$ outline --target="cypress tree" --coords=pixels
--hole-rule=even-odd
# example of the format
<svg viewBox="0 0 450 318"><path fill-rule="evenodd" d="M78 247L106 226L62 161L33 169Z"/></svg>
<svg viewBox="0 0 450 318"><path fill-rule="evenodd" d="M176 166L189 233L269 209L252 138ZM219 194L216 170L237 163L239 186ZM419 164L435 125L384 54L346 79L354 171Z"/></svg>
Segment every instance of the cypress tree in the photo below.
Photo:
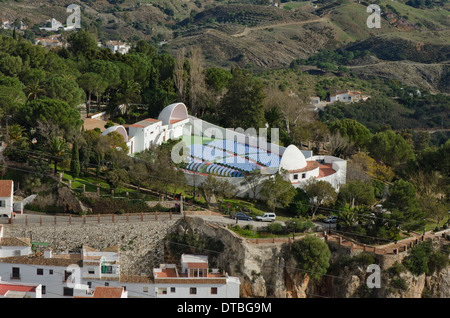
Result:
<svg viewBox="0 0 450 318"><path fill-rule="evenodd" d="M73 178L75 178L79 177L80 173L80 165L79 154L78 145L77 141L74 141L72 149L72 155L70 167L70 171L72 175Z"/></svg>

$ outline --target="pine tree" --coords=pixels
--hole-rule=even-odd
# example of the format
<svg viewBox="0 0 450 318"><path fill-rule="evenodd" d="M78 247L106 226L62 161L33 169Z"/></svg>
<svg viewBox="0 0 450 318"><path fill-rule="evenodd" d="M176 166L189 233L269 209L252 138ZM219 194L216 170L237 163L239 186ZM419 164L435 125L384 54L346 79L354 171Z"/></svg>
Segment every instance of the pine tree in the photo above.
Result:
<svg viewBox="0 0 450 318"><path fill-rule="evenodd" d="M75 178L79 177L80 173L80 165L79 154L78 145L77 141L74 141L72 149L72 155L70 167L70 171L72 175L73 178Z"/></svg>

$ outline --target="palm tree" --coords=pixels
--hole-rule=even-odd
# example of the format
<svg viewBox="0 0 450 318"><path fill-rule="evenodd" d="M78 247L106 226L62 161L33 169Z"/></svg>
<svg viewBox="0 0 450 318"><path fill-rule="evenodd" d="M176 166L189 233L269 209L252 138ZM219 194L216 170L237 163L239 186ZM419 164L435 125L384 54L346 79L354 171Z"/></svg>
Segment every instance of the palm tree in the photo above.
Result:
<svg viewBox="0 0 450 318"><path fill-rule="evenodd" d="M53 137L50 141L47 148L47 151L51 157L51 161L52 159L54 163L54 173L57 174L57 166L59 162L63 161L64 158L68 153L69 148L65 140L61 137Z"/></svg>
<svg viewBox="0 0 450 318"><path fill-rule="evenodd" d="M130 108L130 104L133 103L140 102L141 98L141 85L138 83L134 81L130 80L125 80L127 81L124 81L122 86L119 90L120 98L119 96L119 101L124 105L124 109L122 111L123 115L127 114L127 112L132 111Z"/></svg>
<svg viewBox="0 0 450 318"><path fill-rule="evenodd" d="M17 141L23 138L28 138L24 135L25 129L25 128L18 124L14 124L9 127L8 135L9 133L9 140L11 143L12 144Z"/></svg>
<svg viewBox="0 0 450 318"><path fill-rule="evenodd" d="M352 211L344 211L339 214L338 222L341 223L339 224L345 228L345 231L347 231L354 225L356 221L356 217L354 212Z"/></svg>

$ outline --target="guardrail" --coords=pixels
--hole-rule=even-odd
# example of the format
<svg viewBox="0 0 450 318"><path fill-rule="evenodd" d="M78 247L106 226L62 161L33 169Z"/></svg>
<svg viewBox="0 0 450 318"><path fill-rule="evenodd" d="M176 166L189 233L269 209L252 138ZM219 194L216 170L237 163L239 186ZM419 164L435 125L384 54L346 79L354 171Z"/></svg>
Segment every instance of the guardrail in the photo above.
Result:
<svg viewBox="0 0 450 318"><path fill-rule="evenodd" d="M33 214L19 215L14 218L12 218L8 224L19 226L30 226L59 225L82 224L103 224L140 222L159 221L169 221L180 218L182 217L180 213L165 212L153 212L151 213L138 213L116 214L108 214L86 215L78 216L80 215L45 215Z"/></svg>

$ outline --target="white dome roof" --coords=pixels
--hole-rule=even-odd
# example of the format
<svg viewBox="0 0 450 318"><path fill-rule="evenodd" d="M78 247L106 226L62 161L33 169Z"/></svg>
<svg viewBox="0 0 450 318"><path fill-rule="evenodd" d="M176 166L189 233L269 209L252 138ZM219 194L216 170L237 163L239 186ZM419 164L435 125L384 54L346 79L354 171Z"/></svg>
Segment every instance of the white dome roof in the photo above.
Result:
<svg viewBox="0 0 450 318"><path fill-rule="evenodd" d="M128 142L128 135L126 129L121 125L115 125L108 128L100 134L104 136L110 133L111 132L117 132L123 136L125 142Z"/></svg>
<svg viewBox="0 0 450 318"><path fill-rule="evenodd" d="M171 120L177 120L189 118L188 117L187 109L184 103L174 103L167 106L163 109L159 115L158 120L162 121L163 125L167 125L171 123Z"/></svg>
<svg viewBox="0 0 450 318"><path fill-rule="evenodd" d="M302 169L306 167L307 165L306 159L302 152L294 145L289 145L284 152L281 159L280 163L279 170L284 169L288 171L290 171Z"/></svg>

